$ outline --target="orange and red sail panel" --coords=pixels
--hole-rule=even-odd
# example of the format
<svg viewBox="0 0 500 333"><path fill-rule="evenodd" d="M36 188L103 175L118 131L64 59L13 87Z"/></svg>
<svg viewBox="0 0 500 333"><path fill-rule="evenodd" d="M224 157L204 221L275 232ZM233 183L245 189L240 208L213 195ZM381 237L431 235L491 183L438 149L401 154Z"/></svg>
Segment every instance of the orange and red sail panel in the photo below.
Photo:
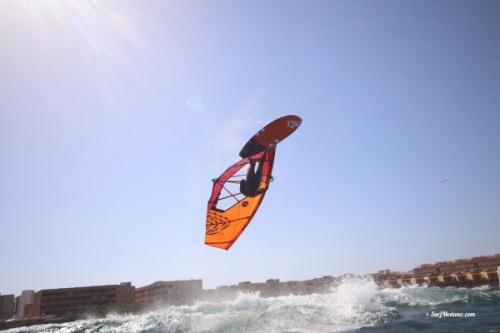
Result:
<svg viewBox="0 0 500 333"><path fill-rule="evenodd" d="M208 203L207 211L205 244L227 250L231 247L245 229L252 219L259 207L264 197L266 191L254 197L247 197L241 194L239 190L239 183L246 175L250 167L249 158L255 160L260 160L265 155L261 183L259 189L265 189L271 180L271 175L275 154L275 149L270 149L261 152L248 158L245 158L228 168L220 177L214 180L212 193ZM238 173L241 169L243 172Z"/></svg>

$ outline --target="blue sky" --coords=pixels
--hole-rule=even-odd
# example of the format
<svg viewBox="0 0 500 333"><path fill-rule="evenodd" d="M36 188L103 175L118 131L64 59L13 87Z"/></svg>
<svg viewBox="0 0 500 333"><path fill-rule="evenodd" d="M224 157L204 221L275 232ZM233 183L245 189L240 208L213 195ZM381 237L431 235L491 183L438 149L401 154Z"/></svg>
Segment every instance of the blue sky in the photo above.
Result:
<svg viewBox="0 0 500 333"><path fill-rule="evenodd" d="M244 281L261 282L273 277L286 281L349 273L365 274L384 269L409 270L423 263L499 253L500 217L500 20L500 2L493 1L223 1L2 0L0 9L0 294L20 294L22 290L112 284L130 280L137 288L161 280L204 279L204 289ZM270 120L293 113L303 118L303 126L278 146L273 174L275 179L252 223L228 252L204 245L205 213L213 179L235 162L244 143Z"/></svg>

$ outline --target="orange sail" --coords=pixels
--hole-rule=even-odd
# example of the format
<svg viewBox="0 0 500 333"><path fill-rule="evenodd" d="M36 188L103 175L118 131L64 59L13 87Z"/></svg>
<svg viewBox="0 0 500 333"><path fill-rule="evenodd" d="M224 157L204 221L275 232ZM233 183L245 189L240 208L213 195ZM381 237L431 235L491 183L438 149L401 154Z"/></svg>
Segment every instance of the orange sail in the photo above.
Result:
<svg viewBox="0 0 500 333"><path fill-rule="evenodd" d="M269 149L247 158L243 159L227 169L220 177L214 180L212 194L208 203L206 226L205 244L227 250L231 247L245 229L252 219L259 207L265 195L268 186L272 178L271 173L274 161L275 153L275 149ZM253 197L245 196L241 194L239 186L241 180L245 178L251 167L249 159L263 161L261 182L260 182L259 190L263 192ZM238 174L239 170L245 170L245 166L248 166L245 172Z"/></svg>

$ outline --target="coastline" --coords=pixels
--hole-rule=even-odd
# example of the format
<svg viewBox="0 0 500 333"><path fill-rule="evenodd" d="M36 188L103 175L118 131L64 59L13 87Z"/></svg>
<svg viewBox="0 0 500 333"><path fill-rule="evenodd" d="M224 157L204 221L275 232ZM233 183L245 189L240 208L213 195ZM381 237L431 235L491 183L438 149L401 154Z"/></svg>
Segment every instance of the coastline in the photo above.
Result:
<svg viewBox="0 0 500 333"><path fill-rule="evenodd" d="M479 288L488 292L495 292L500 290L498 284L483 284L462 286L436 285L431 286L425 283L421 285L407 284L399 284L389 285L382 282L387 280L377 280L372 274L360 275L347 274L336 278L330 277L316 278L312 280L296 281L291 283L296 285L301 282L310 287L306 289L298 289L294 291L287 287L289 282L280 282L276 279L254 284L246 282L235 285L209 290L205 290L202 296L190 305L171 304L167 302L159 302L148 306L118 305L101 309L96 313L83 313L79 315L68 313L61 317L57 317L53 315L48 315L37 317L0 320L0 331L37 325L60 324L82 321L91 318L97 321L111 313L121 315L142 315L170 309L169 311L179 311L186 306L198 306L205 307L209 304L218 304L225 303L229 304L242 297L256 297L262 300L266 299L275 300L280 298L289 299L293 297L306 297L310 295L319 295L336 294L340 289L335 288L346 284L357 285L361 281L381 291L389 289L401 289L406 293L403 288L414 286L423 290L430 288L448 289L455 290L472 289Z"/></svg>
<svg viewBox="0 0 500 333"><path fill-rule="evenodd" d="M499 290L500 254L453 260L421 265L408 272L397 272L386 269L374 273L361 275L347 274L338 277L328 276L306 280L282 282L278 279L269 279L264 282L255 283L244 281L234 285L219 286L215 289L203 289L201 279L180 281L158 281L147 286L136 288L130 281L114 285L50 289L36 292L32 290L24 290L22 296L0 295L0 310L3 306L2 313L12 312L11 316L0 317L0 330L16 327L40 324L67 322L85 318L89 315L104 317L111 312L124 314L129 313L139 313L161 307L170 307L192 305L198 302L218 302L231 299L241 293L256 294L262 298L296 295L324 294L332 292L339 285L349 280L369 278L378 288L400 288L410 286L453 288L472 288L484 286L492 290Z"/></svg>

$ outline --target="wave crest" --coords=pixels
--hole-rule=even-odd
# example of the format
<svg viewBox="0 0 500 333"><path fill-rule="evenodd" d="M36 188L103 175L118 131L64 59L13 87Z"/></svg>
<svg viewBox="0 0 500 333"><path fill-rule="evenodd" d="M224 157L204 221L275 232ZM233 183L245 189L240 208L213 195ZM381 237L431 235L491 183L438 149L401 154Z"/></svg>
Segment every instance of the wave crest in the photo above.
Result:
<svg viewBox="0 0 500 333"><path fill-rule="evenodd" d="M264 298L258 293L240 293L232 299L221 301L201 301L191 306L169 306L142 314L130 315L109 314L106 318L84 320L70 323L33 326L14 329L7 332L15 333L33 332L62 333L116 333L189 332L193 333L232 332L258 333L263 332L330 332L354 330L364 327L377 327L384 324L395 325L405 318L424 318L427 311L441 307L466 306L473 304L478 307L485 307L500 303L500 291L493 291L482 288L466 289L429 287L425 286L381 289L371 278L359 277L349 277L343 279L326 294L292 295Z"/></svg>

